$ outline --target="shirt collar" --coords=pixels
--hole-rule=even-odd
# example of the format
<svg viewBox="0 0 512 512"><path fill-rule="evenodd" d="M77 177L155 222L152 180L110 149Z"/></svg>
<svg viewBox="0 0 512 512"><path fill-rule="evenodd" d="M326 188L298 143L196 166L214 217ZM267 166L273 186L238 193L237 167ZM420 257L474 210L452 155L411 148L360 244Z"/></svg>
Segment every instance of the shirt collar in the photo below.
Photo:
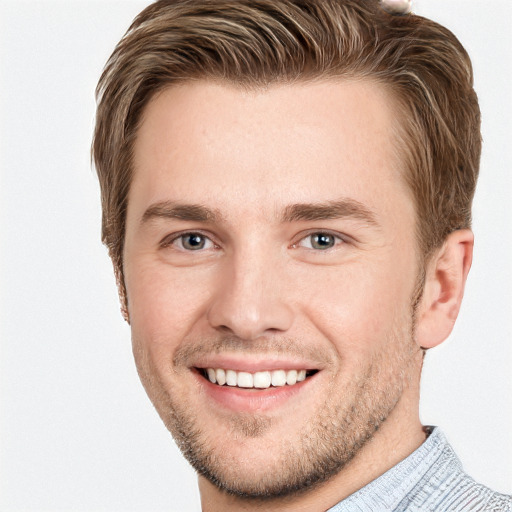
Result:
<svg viewBox="0 0 512 512"><path fill-rule="evenodd" d="M328 512L373 512L377 510L394 510L414 488L423 481L427 481L432 468L438 464L445 466L444 470L462 470L461 463L449 445L444 435L438 427L427 427L430 434L422 445L410 455L385 473L327 511Z"/></svg>

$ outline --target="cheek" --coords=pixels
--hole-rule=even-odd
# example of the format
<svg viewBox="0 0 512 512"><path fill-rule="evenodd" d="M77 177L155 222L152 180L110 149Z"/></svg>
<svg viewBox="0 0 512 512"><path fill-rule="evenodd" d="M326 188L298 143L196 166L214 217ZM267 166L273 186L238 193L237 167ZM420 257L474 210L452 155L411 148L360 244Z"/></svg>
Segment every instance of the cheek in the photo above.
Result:
<svg viewBox="0 0 512 512"><path fill-rule="evenodd" d="M193 273L186 269L171 269L167 266L159 264L147 264L135 262L127 266L126 281L130 317L133 336L138 342L155 348L159 346L167 348L175 346L197 326L205 315L210 297L210 289L211 273L197 271ZM132 268L137 270L131 272Z"/></svg>
<svg viewBox="0 0 512 512"><path fill-rule="evenodd" d="M337 269L324 276L317 275L315 281L316 289L314 293L303 290L302 308L317 330L333 343L344 358L356 358L362 354L381 350L384 344L388 344L399 327L410 320L411 297L414 286L414 268L388 265L380 268L357 264Z"/></svg>

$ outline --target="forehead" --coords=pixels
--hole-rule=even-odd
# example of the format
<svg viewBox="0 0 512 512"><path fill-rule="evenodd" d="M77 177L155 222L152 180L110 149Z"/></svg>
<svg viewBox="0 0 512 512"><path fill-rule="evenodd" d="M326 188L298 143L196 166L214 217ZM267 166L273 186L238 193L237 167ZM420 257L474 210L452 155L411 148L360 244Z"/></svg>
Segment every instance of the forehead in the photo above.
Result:
<svg viewBox="0 0 512 512"><path fill-rule="evenodd" d="M178 200L228 209L232 206L248 210L285 207L289 202L325 202L347 196L365 204L371 204L391 190L395 195L410 196L401 175L402 171L394 134L398 122L393 98L383 86L369 81L332 81L286 84L248 90L226 84L203 81L188 82L165 89L153 98L145 109L134 146L134 174L128 205L134 201L146 204L169 200Z"/></svg>

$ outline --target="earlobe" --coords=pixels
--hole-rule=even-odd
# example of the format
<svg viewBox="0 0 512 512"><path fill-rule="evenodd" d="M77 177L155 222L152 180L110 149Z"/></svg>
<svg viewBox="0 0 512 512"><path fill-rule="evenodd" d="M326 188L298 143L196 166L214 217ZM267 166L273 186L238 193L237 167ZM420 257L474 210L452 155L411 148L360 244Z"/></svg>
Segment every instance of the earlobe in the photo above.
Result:
<svg viewBox="0 0 512 512"><path fill-rule="evenodd" d="M425 349L431 348L443 342L451 332L459 312L464 292L465 283L471 266L474 240L473 232L468 229L462 229L453 232L447 237L443 245L430 260L427 266L423 295L417 310L416 321L416 341L418 345Z"/></svg>

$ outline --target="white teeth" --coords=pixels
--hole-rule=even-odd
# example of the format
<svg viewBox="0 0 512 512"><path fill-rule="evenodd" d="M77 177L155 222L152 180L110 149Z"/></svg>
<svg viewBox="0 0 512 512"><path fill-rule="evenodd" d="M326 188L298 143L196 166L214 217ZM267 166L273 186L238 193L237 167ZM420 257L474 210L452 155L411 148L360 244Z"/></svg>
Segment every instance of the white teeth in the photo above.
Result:
<svg viewBox="0 0 512 512"><path fill-rule="evenodd" d="M286 381L288 385L292 385L296 384L297 380L297 373L299 373L295 370L290 370L289 372L288 370L286 377Z"/></svg>
<svg viewBox="0 0 512 512"><path fill-rule="evenodd" d="M222 369L206 368L206 374L211 383L215 383L221 386L226 385L234 387L247 388L267 389L271 386L280 387L287 385L291 386L306 379L306 369L296 370L284 370L262 371L253 373Z"/></svg>
<svg viewBox="0 0 512 512"><path fill-rule="evenodd" d="M280 387L286 385L286 372L283 370L274 370L276 371L272 371L271 381L272 385L276 387Z"/></svg>
<svg viewBox="0 0 512 512"><path fill-rule="evenodd" d="M232 386L237 386L237 374L235 371L231 370L226 370L226 381L227 385Z"/></svg>
<svg viewBox="0 0 512 512"><path fill-rule="evenodd" d="M226 373L224 369L216 369L215 372L216 380L217 384L222 385L226 384Z"/></svg>
<svg viewBox="0 0 512 512"><path fill-rule="evenodd" d="M238 387L247 388L252 388L253 386L253 375L249 373L245 372L238 372L238 374L237 383Z"/></svg>
<svg viewBox="0 0 512 512"><path fill-rule="evenodd" d="M253 379L254 383L254 387L257 388L264 389L270 387L271 383L271 376L269 371L264 371L262 372L258 372L254 374L254 378Z"/></svg>

